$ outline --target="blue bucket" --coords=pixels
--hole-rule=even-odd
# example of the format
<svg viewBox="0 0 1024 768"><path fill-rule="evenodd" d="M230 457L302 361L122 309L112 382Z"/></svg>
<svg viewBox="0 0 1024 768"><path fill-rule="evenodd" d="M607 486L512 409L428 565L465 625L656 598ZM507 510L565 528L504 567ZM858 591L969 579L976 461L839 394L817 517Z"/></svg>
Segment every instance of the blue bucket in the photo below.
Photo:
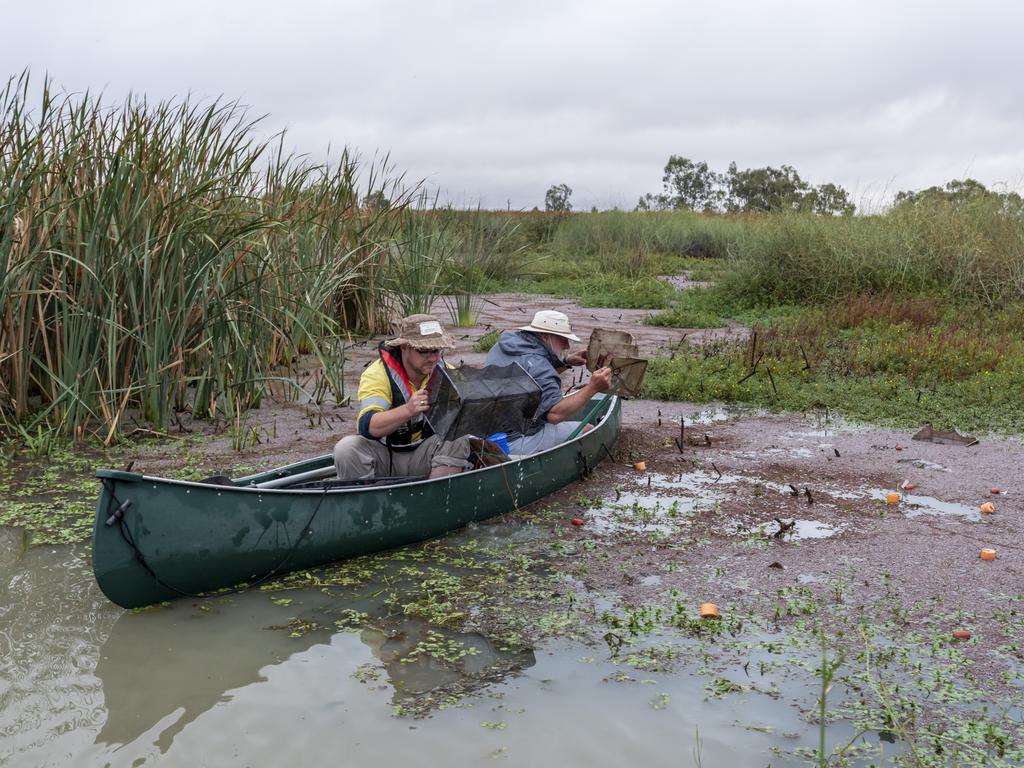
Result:
<svg viewBox="0 0 1024 768"><path fill-rule="evenodd" d="M507 433L503 432L497 432L486 437L487 440L494 443L500 447L504 454L509 455L509 446L507 438Z"/></svg>

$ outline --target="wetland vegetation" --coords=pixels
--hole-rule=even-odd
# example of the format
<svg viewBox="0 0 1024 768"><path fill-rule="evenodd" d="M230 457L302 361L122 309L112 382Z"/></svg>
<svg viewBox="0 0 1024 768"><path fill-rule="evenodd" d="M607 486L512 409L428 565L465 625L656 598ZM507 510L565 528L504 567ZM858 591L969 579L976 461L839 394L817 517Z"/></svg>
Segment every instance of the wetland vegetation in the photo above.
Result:
<svg viewBox="0 0 1024 768"><path fill-rule="evenodd" d="M881 425L950 427L1008 434L1024 433L1024 219L1014 198L962 182L899 197L891 210L871 215L832 215L805 208L768 213L661 210L587 213L456 210L437 204L384 162L368 163L346 153L323 165L286 153L284 136L262 141L246 112L233 102L105 105L100 97L46 94L35 105L25 76L0 93L0 333L1 525L27 532L23 545L83 542L92 523L92 470L126 461L140 449L173 453L181 477L197 478L224 469L197 450L206 436L167 436L182 414L211 423L210 433L234 430L233 449L248 448L247 415L272 389L316 404L345 402L345 349L356 340L384 332L390 315L426 309L443 296L454 324L472 327L486 294L511 291L571 298L582 306L650 310L647 324L678 330L677 339L652 360L644 396L668 401L745 403L777 411L825 411ZM757 590L716 623L694 616L699 592L667 591L653 602L625 596L637 575L616 557L619 543L564 525L567 513L611 503L596 492L593 499L562 499L518 514L515 525L541 533L506 544L437 542L289 576L263 588L284 608L292 590L313 590L339 599L336 614L296 615L279 629L295 636L372 625L386 635L408 620L429 628L398 655L406 662L464 667L476 633L490 638L513 671L537 644L560 637L591 644L621 669L611 682L638 685L647 674L689 668L702 673L708 700L756 692L772 698L791 680L816 687L804 717L820 729L820 742L793 748L818 765L1012 765L1021 763L1021 594L1001 595L1001 610L984 618L931 601L906 603L892 577L837 573L826 583ZM660 554L665 573L709 541L647 530L630 533L630 541ZM427 715L477 689L463 681L395 702L398 715ZM993 677L978 675L978 639L950 643L951 626L986 627L986 656L999 662ZM349 591L372 587L380 605L374 617L343 599ZM621 591L587 589L592 570L617 568ZM710 343L688 344L684 334L703 327L738 330ZM664 278L683 275L703 286L680 291ZM624 508L617 513L646 524L651 510ZM481 352L497 337L493 328L471 342ZM313 360L316 377L297 375L302 361ZM691 521L667 503L673 526ZM663 692L650 706L668 706ZM750 535L751 550L766 537Z"/></svg>
<svg viewBox="0 0 1024 768"><path fill-rule="evenodd" d="M232 103L152 103L136 98L111 107L95 96L44 94L33 104L27 73L0 92L0 182L0 418L6 436L38 444L50 436L112 443L141 423L164 432L182 411L240 427L246 410L261 402L271 381L285 382L296 397L344 399L343 354L351 335L381 332L392 314L423 309L444 295L455 323L472 325L482 294L507 289L572 297L584 306L661 309L649 322L685 328L742 324L757 333L757 342L717 350L679 349L654 366L648 393L670 399L727 399L794 410L818 403L861 419L936 419L955 411L967 428L1020 430L1024 269L1024 220L1017 195L992 193L973 181L901 196L889 211L875 215L826 215L798 206L769 213L698 214L688 210L589 213L453 211L408 185L386 162L366 163L345 152L328 165L284 153L284 136L262 141L246 111ZM304 387L290 374L301 354L317 359L318 380ZM684 272L713 286L681 293L662 277Z"/></svg>

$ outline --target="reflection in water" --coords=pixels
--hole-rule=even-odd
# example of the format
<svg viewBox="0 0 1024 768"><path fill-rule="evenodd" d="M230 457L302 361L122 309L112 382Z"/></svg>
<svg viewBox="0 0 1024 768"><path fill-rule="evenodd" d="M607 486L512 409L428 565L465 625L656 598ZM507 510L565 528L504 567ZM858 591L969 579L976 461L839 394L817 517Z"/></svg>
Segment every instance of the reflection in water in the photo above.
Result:
<svg viewBox="0 0 1024 768"><path fill-rule="evenodd" d="M763 659L735 659L734 679L751 693L712 703L692 675L631 670L583 645L549 643L538 659L529 651L509 652L480 634L451 632L420 620L399 619L377 584L330 596L314 588L268 594L254 591L204 602L179 601L168 607L130 614L109 603L96 588L81 548L39 547L0 558L0 765L11 766L251 765L320 764L331 754L351 764L425 764L424 757L440 755L453 767L478 765L489 756L510 756L518 764L677 764L679 754L690 755L697 725L711 765L741 766L786 743L761 729L736 733L736 722L771 723L786 733L805 728L796 710L779 711L774 697L757 695L742 673ZM411 714L434 713L428 726L390 717L391 707ZM338 632L337 617L359 617L360 633ZM500 540L503 527L496 526L465 533ZM458 707L445 707L468 694L477 694ZM404 577L388 572L391 588ZM509 537L528 534L509 529Z"/></svg>
<svg viewBox="0 0 1024 768"><path fill-rule="evenodd" d="M476 633L442 633L423 622L407 621L399 631L389 632L369 627L361 632L360 639L371 648L373 655L382 662L394 689L393 704L414 705L420 696L441 692L448 695L465 695L533 666L536 660L531 650L512 652L498 649L488 638Z"/></svg>
<svg viewBox="0 0 1024 768"><path fill-rule="evenodd" d="M184 728L218 704L228 704L241 689L266 682L270 667L280 665L314 646L330 644L332 632L319 628L327 617L351 610L378 616L385 610L381 602L371 606L365 599L332 600L318 591L289 591L278 605L269 595L255 591L201 604L175 603L171 607L120 616L101 650L96 673L102 684L107 712L106 721L96 735L95 744L128 745L145 736L162 753L166 753ZM403 620L399 623L387 622L388 629L364 628L360 637L381 662L394 690L394 702L410 708L435 706L439 698L468 694L535 663L532 652L502 652L482 635L443 632L423 622ZM369 594L380 592L371 586ZM292 633L288 628L304 628Z"/></svg>
<svg viewBox="0 0 1024 768"><path fill-rule="evenodd" d="M288 616L264 594L253 592L202 603L176 603L169 607L137 613L126 612L118 619L101 651L95 672L102 684L108 717L96 737L97 744L129 744L163 720L165 724L154 744L164 753L184 727L220 702L231 701L230 691L266 680L261 671L265 666L280 663L293 654L329 639L326 633L309 633L297 639L282 631L267 628Z"/></svg>

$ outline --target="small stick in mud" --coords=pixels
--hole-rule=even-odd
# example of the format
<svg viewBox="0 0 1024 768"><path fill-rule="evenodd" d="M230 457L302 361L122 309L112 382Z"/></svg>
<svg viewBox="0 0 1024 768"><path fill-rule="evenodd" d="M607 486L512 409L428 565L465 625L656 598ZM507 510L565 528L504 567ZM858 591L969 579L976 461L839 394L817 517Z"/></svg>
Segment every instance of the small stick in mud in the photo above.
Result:
<svg viewBox="0 0 1024 768"><path fill-rule="evenodd" d="M658 418L658 426L661 427L662 425L662 414L659 408L657 412Z"/></svg>
<svg viewBox="0 0 1024 768"><path fill-rule="evenodd" d="M797 488L792 484L787 484L788 486L791 490L791 495L795 497L799 496L799 492Z"/></svg>
<svg viewBox="0 0 1024 768"><path fill-rule="evenodd" d="M779 525L779 530L772 534L771 537L778 539L782 538L784 534L795 527L795 520L788 522L784 522L779 518L773 518ZM773 565L768 567L774 567L774 563Z"/></svg>
<svg viewBox="0 0 1024 768"><path fill-rule="evenodd" d="M717 467L714 462L711 462L711 465L715 471L717 473L718 477L716 480L716 482L721 479L723 475Z"/></svg>
<svg viewBox="0 0 1024 768"><path fill-rule="evenodd" d="M811 371L811 366L808 359L805 351L801 343L799 347L805 364L803 370L807 371Z"/></svg>
<svg viewBox="0 0 1024 768"><path fill-rule="evenodd" d="M764 356L764 352L762 352L752 364L751 371L745 376L738 381L737 384L741 384L742 383L751 377L756 374L758 366Z"/></svg>
<svg viewBox="0 0 1024 768"><path fill-rule="evenodd" d="M808 504L813 504L814 500L811 492L809 488L805 486L804 489L804 493L806 497Z"/></svg>
<svg viewBox="0 0 1024 768"><path fill-rule="evenodd" d="M774 393L778 397L778 392L769 366L766 365L766 371L768 376Z"/></svg>
<svg viewBox="0 0 1024 768"><path fill-rule="evenodd" d="M837 448L833 448L834 453L836 457L840 457L840 453L838 449Z"/></svg>
<svg viewBox="0 0 1024 768"><path fill-rule="evenodd" d="M680 454L684 453L683 448L685 441L685 417L681 415L680 418L680 433L679 438L675 439L676 444Z"/></svg>

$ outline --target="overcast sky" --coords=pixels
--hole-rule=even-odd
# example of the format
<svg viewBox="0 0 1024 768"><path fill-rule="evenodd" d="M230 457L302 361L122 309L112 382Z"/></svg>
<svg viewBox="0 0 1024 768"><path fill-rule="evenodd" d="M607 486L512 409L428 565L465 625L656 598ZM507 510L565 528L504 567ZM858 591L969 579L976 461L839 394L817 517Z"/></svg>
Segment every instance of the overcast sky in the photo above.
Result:
<svg viewBox="0 0 1024 768"><path fill-rule="evenodd" d="M661 170L672 153L707 162L715 169L792 165L811 183L838 182L863 206L876 207L900 189L916 189L967 176L1020 191L1024 181L1024 4L1005 2L874 2L655 2L524 0L512 3L429 0L391 2L180 0L175 2L51 0L45 3L4 3L0 69L9 77L28 67L68 90L103 90L112 103L131 90L155 98L228 96L250 106L268 132L287 128L290 146L318 158L347 144L366 158L385 152L408 179L424 179L457 204L520 208L540 207L551 184L569 184L575 209L633 207L641 193L661 191Z"/></svg>

